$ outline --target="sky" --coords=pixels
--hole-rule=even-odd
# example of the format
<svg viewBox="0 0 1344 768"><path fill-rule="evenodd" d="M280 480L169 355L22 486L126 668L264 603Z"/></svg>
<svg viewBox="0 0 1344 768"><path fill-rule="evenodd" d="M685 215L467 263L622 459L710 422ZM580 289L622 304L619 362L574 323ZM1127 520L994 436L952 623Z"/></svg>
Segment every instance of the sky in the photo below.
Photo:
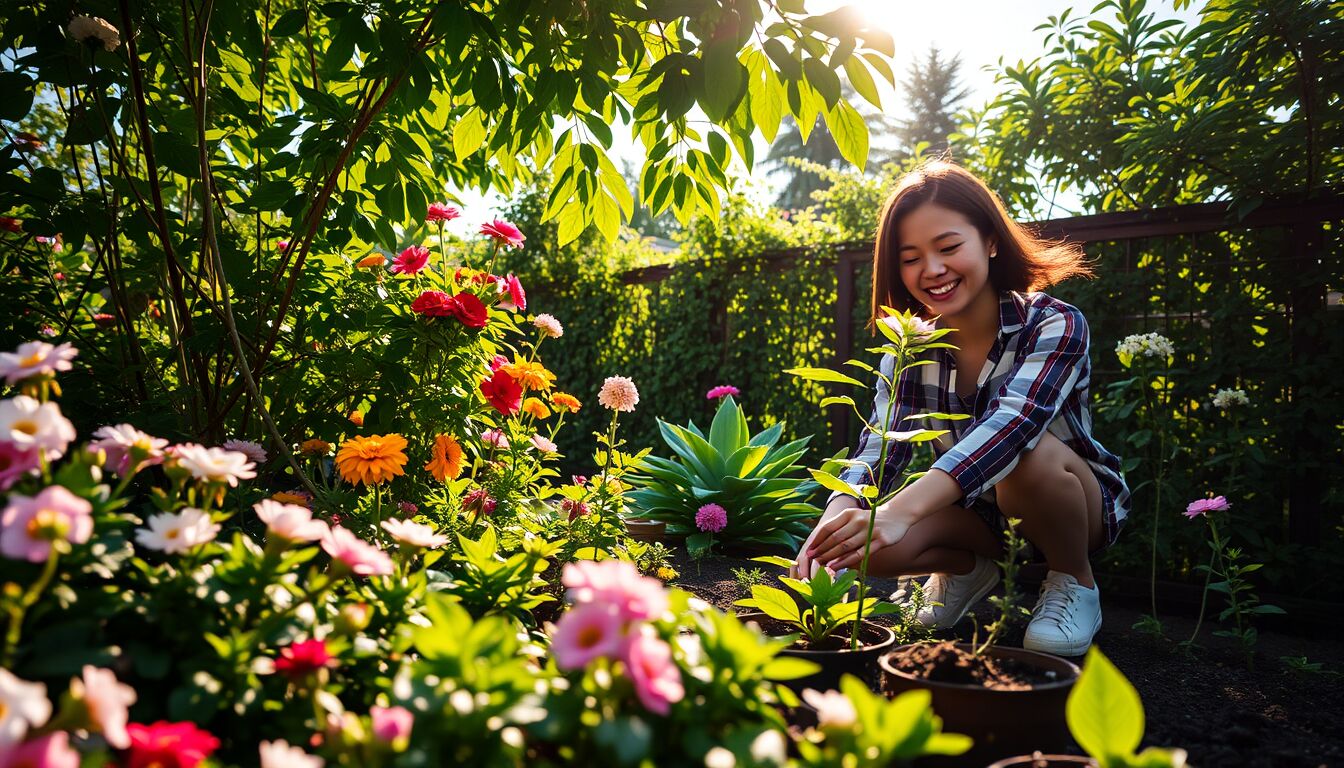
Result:
<svg viewBox="0 0 1344 768"><path fill-rule="evenodd" d="M941 0L935 3L928 0L806 0L809 12L824 13L844 5L855 5L871 22L893 34L896 51L892 67L899 83L915 58L923 58L934 45L947 57L959 56L961 82L968 92L963 106L981 105L996 95L992 67L1035 59L1046 54L1042 44L1044 32L1033 29L1072 6L1074 16L1088 12L1097 3L1093 0ZM461 195L464 206L463 224L473 231L479 223L490 218L500 199L468 193ZM629 139L629 131L617 128L611 153L618 168L627 159L639 167L643 164L640 148ZM1192 23L1198 18L1197 8L1176 11L1171 0L1151 0L1145 11L1157 14L1159 18L1180 18ZM884 112L900 117L906 116L903 97L878 78ZM773 199L776 189L759 169L753 176L752 194L762 200ZM764 144L758 140L757 158L764 156ZM1109 18L1113 12L1103 11L1100 18ZM1067 209L1070 201L1059 200Z"/></svg>

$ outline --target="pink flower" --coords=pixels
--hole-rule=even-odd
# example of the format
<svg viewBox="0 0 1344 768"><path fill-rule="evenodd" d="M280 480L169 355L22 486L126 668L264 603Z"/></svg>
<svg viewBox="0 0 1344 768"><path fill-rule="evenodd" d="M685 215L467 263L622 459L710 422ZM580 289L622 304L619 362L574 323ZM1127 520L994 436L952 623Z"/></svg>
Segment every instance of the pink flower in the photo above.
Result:
<svg viewBox="0 0 1344 768"><path fill-rule="evenodd" d="M284 253L288 250L290 243L286 240L280 240L276 242L276 247L279 252Z"/></svg>
<svg viewBox="0 0 1344 768"><path fill-rule="evenodd" d="M638 391L633 381L629 377L615 376L606 378L598 396L599 403L610 410L632 412L639 401Z"/></svg>
<svg viewBox="0 0 1344 768"><path fill-rule="evenodd" d="M701 506L696 514L695 519L696 526L702 531L716 533L724 530L727 524L727 512L723 507L717 504L711 503Z"/></svg>
<svg viewBox="0 0 1344 768"><path fill-rule="evenodd" d="M741 393L736 387L729 385L721 385L712 388L706 394L706 399L718 399L730 396L737 396Z"/></svg>
<svg viewBox="0 0 1344 768"><path fill-rule="evenodd" d="M481 226L480 233L494 239L497 245L519 247L526 238L517 227L505 221L496 219Z"/></svg>
<svg viewBox="0 0 1344 768"><path fill-rule="evenodd" d="M401 706L388 707L374 706L370 709L371 726L374 737L381 742L388 744L403 742L409 739L414 723L413 713Z"/></svg>
<svg viewBox="0 0 1344 768"><path fill-rule="evenodd" d="M416 245L404 249L398 256L393 259L390 271L394 273L413 275L417 274L426 268L430 257L430 251L425 247Z"/></svg>
<svg viewBox="0 0 1344 768"><path fill-rule="evenodd" d="M1220 496L1197 500L1190 503L1183 514L1191 519L1200 516L1206 516L1210 512L1224 511L1230 508L1230 504L1225 497L1220 495Z"/></svg>
<svg viewBox="0 0 1344 768"><path fill-rule="evenodd" d="M484 443L491 445L498 449L509 449L510 443L506 435L500 429L486 429L481 434L481 438Z"/></svg>
<svg viewBox="0 0 1344 768"><path fill-rule="evenodd" d="M333 668L338 665L335 657L330 653L324 640L311 639L293 643L280 650L279 656L274 662L274 670L293 680L298 680L325 668Z"/></svg>
<svg viewBox="0 0 1344 768"><path fill-rule="evenodd" d="M622 618L615 605L596 603L584 603L569 609L561 618L554 629L551 649L557 665L562 670L581 669L595 658L617 655L621 646L623 623Z"/></svg>
<svg viewBox="0 0 1344 768"><path fill-rule="evenodd" d="M667 715L671 704L680 701L685 693L679 671L673 659L670 646L656 635L651 627L645 626L639 631L631 633L624 646L623 659L627 668L627 674L635 689L636 694L646 709L660 715Z"/></svg>
<svg viewBox="0 0 1344 768"><path fill-rule="evenodd" d="M168 444L167 440L149 435L128 424L102 426L92 434L97 440L92 443L92 447L103 450L106 458L105 466L123 477L138 472L144 468L162 463L164 456L164 450Z"/></svg>
<svg viewBox="0 0 1344 768"><path fill-rule="evenodd" d="M563 334L563 327L558 319L551 315L542 313L533 320L533 325L541 330L546 337L550 338L560 338Z"/></svg>
<svg viewBox="0 0 1344 768"><path fill-rule="evenodd" d="M68 371L72 369L72 361L79 353L69 342L56 346L40 341L29 341L19 345L15 352L0 352L0 374L11 386L27 378L40 375L53 375L60 371Z"/></svg>
<svg viewBox="0 0 1344 768"><path fill-rule="evenodd" d="M495 372L501 367L510 363L508 358L502 355L497 354L494 355L489 364L489 368L491 372Z"/></svg>
<svg viewBox="0 0 1344 768"><path fill-rule="evenodd" d="M322 540L321 546L332 558L332 565L339 571L343 571L360 576L387 575L393 573L393 565L389 556L382 550L365 542L347 529L337 526L331 526Z"/></svg>
<svg viewBox="0 0 1344 768"><path fill-rule="evenodd" d="M300 748L293 746L282 740L260 742L259 747L260 768L323 768L324 762L320 757L309 755Z"/></svg>
<svg viewBox="0 0 1344 768"><path fill-rule="evenodd" d="M446 535L436 534L430 526L406 520L391 519L382 522L381 526L395 540L399 543L409 547L420 548L436 548L449 541Z"/></svg>
<svg viewBox="0 0 1344 768"><path fill-rule="evenodd" d="M667 611L667 594L661 581L641 575L632 563L616 560L595 561L583 560L566 564L562 574L562 582L569 590L576 603L595 603L615 606L624 621L655 619Z"/></svg>
<svg viewBox="0 0 1344 768"><path fill-rule="evenodd" d="M250 461L259 466L265 464L268 458L266 450L258 443L251 441L236 439L230 439L221 445L222 449L233 451L244 454Z"/></svg>
<svg viewBox="0 0 1344 768"><path fill-rule="evenodd" d="M37 448L22 448L9 441L0 440L0 491L6 491L23 477L36 474L40 468L40 456Z"/></svg>
<svg viewBox="0 0 1344 768"><path fill-rule="evenodd" d="M267 527L269 535L288 543L297 542L314 542L322 540L329 528L325 522L313 519L312 513L308 508L298 505L282 503L271 499L265 499L255 504L254 509L258 517Z"/></svg>
<svg viewBox="0 0 1344 768"><path fill-rule="evenodd" d="M78 497L62 486L54 485L44 489L33 498L15 494L10 497L8 506L0 514L0 553L11 559L44 562L51 556L54 541L66 541L77 544L87 542L93 530L92 505L86 500Z"/></svg>
<svg viewBox="0 0 1344 768"><path fill-rule="evenodd" d="M410 515L415 515L418 511L418 506L412 502L406 501L398 502L398 508L403 514Z"/></svg>
<svg viewBox="0 0 1344 768"><path fill-rule="evenodd" d="M131 742L130 751L125 763L126 768L195 768L220 746L219 740L211 734L198 728L191 722L172 723L161 721L149 725L130 724L127 729Z"/></svg>
<svg viewBox="0 0 1344 768"><path fill-rule="evenodd" d="M554 453L559 449L555 442L540 434L535 434L530 439L533 446L543 453Z"/></svg>
<svg viewBox="0 0 1344 768"><path fill-rule="evenodd" d="M432 223L447 222L457 218L461 215L461 211L457 207L440 202L435 202L429 204L425 219L426 223Z"/></svg>
<svg viewBox="0 0 1344 768"><path fill-rule="evenodd" d="M589 509L587 504L583 502L571 499L564 499L561 503L560 507L566 514L570 523L579 517L589 514Z"/></svg>
<svg viewBox="0 0 1344 768"><path fill-rule="evenodd" d="M80 753L69 746L69 734L61 730L31 740L22 744L5 755L2 763L5 768L79 768L81 761Z"/></svg>
<svg viewBox="0 0 1344 768"><path fill-rule="evenodd" d="M916 315L911 314L907 316L901 315L891 315L885 316L878 321L886 325L900 337L907 338L913 342L917 342L923 337L935 333L936 327L932 322L926 321Z"/></svg>
<svg viewBox="0 0 1344 768"><path fill-rule="evenodd" d="M91 665L85 665L80 676L71 680L70 694L75 701L82 702L93 730L102 733L107 743L118 749L127 749L130 745L130 738L127 732L128 708L137 701L137 695L133 688L118 682L112 670L97 668Z"/></svg>
<svg viewBox="0 0 1344 768"><path fill-rule="evenodd" d="M498 281L498 293L502 294L507 292L510 299L499 301L500 308L510 311L526 310L526 296L521 283L515 275L510 274Z"/></svg>
<svg viewBox="0 0 1344 768"><path fill-rule="evenodd" d="M463 510L479 515L488 515L493 513L498 503L481 487L470 492L463 497L462 504Z"/></svg>

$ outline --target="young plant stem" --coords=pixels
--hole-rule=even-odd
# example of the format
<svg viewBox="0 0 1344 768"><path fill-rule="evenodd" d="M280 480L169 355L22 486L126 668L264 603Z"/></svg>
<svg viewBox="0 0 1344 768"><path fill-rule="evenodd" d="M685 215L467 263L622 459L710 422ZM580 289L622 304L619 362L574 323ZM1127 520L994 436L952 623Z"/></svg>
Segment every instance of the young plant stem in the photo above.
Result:
<svg viewBox="0 0 1344 768"><path fill-rule="evenodd" d="M869 505L869 517L858 579L857 604L851 641L851 650L858 650L862 627L864 602L866 594L866 580L871 552L878 502L884 482L887 454L890 441L886 435L898 396L897 385L905 365L906 353L904 340L902 341L893 371L892 381L887 382L890 390L886 412L880 425L881 441L875 482L878 493Z"/></svg>
<svg viewBox="0 0 1344 768"><path fill-rule="evenodd" d="M613 410L612 418L607 437L607 449L604 459L599 490L601 494L606 495L608 487L608 473L615 447L615 438L617 425L618 411ZM600 535L605 518L606 499L604 503L598 504L598 513L597 528Z"/></svg>

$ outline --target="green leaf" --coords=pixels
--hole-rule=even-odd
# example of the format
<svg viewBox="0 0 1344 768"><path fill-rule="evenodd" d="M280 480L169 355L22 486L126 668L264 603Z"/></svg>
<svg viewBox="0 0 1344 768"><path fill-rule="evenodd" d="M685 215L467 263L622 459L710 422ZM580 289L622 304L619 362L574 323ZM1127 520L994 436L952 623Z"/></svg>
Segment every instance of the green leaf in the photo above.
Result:
<svg viewBox="0 0 1344 768"><path fill-rule="evenodd" d="M298 33L303 27L307 16L304 9L295 9L286 12L279 17L271 28L271 36L276 37L286 37Z"/></svg>
<svg viewBox="0 0 1344 768"><path fill-rule="evenodd" d="M847 384L862 387L866 387L863 383L853 378L827 368L803 367L784 370L786 374L797 376L809 381L828 382Z"/></svg>
<svg viewBox="0 0 1344 768"><path fill-rule="evenodd" d="M829 396L821 400L820 407L824 408L829 406L838 404L845 405L854 406L855 404L854 400L848 396Z"/></svg>
<svg viewBox="0 0 1344 768"><path fill-rule="evenodd" d="M807 82L820 93L828 110L833 109L840 100L842 91L840 81L836 73L821 60L816 58L806 58L803 63ZM832 131L836 130L833 125Z"/></svg>
<svg viewBox="0 0 1344 768"><path fill-rule="evenodd" d="M752 598L737 601L735 604L744 607L754 607L774 619L796 625L801 621L801 617L798 606L792 597L782 590L764 585L752 585Z"/></svg>
<svg viewBox="0 0 1344 768"><path fill-rule="evenodd" d="M845 481L831 474L818 470L810 469L809 471L815 481L824 487L830 490L853 496L857 498L861 497L858 490Z"/></svg>
<svg viewBox="0 0 1344 768"><path fill-rule="evenodd" d="M487 133L479 109L470 109L455 125L452 132L452 139L455 158L461 161L478 151L485 143Z"/></svg>
<svg viewBox="0 0 1344 768"><path fill-rule="evenodd" d="M703 56L704 96L700 104L707 116L714 122L722 122L730 113L742 94L747 74L736 54L736 47L729 38L719 41L713 41L707 44Z"/></svg>
<svg viewBox="0 0 1344 768"><path fill-rule="evenodd" d="M927 419L944 420L961 420L974 418L969 414L934 412L931 413L906 415L902 420L923 420Z"/></svg>
<svg viewBox="0 0 1344 768"><path fill-rule="evenodd" d="M873 79L862 59L856 57L852 57L844 61L844 69L854 90L872 105L880 109L882 105Z"/></svg>
<svg viewBox="0 0 1344 768"><path fill-rule="evenodd" d="M1140 744L1144 728L1144 713L1140 698L1136 690L1111 662L1094 646L1088 653L1082 672L1067 700L1066 714L1071 733L1082 748L1091 756L1100 759L1131 756Z"/></svg>
<svg viewBox="0 0 1344 768"><path fill-rule="evenodd" d="M865 167L869 149L869 138L867 129L861 116L847 101L839 100L826 114L827 124L843 157L848 160L857 168L861 170Z"/></svg>
<svg viewBox="0 0 1344 768"><path fill-rule="evenodd" d="M795 657L781 656L773 659L762 668L761 674L768 679L778 681L797 679L813 674L820 670L820 666L816 663Z"/></svg>
<svg viewBox="0 0 1344 768"><path fill-rule="evenodd" d="M776 555L767 555L750 558L754 561L786 568L793 567L794 561L784 557Z"/></svg>

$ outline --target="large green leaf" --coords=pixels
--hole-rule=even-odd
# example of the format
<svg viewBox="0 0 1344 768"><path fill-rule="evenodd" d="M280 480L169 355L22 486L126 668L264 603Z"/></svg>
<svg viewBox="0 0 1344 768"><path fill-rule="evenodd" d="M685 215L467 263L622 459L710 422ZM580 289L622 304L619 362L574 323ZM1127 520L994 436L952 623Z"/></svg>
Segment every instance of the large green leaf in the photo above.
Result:
<svg viewBox="0 0 1344 768"><path fill-rule="evenodd" d="M1069 695L1066 707L1066 715L1072 735L1085 752L1109 765L1111 760L1132 756L1141 742L1144 729L1144 714L1140 697L1133 686L1097 648L1093 647L1087 654L1082 673Z"/></svg>
<svg viewBox="0 0 1344 768"><path fill-rule="evenodd" d="M723 456L731 455L747 443L750 437L745 417L730 395L724 398L717 411L710 428L709 443Z"/></svg>

